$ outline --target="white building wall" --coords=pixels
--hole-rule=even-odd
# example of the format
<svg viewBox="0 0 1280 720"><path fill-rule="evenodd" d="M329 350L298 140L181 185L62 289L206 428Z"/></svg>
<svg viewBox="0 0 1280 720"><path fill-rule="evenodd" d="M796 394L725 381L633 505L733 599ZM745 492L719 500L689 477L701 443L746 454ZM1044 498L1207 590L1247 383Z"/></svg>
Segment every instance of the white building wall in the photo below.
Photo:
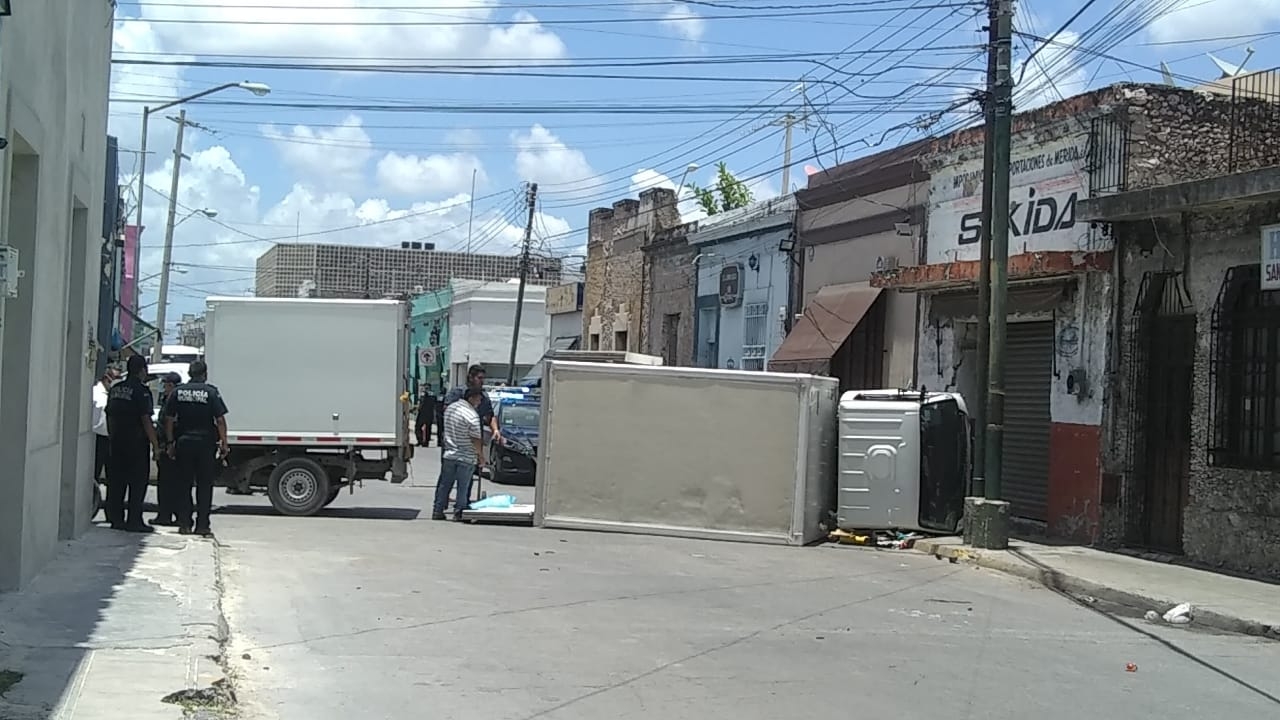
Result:
<svg viewBox="0 0 1280 720"><path fill-rule="evenodd" d="M10 144L0 155L0 241L18 248L23 275L17 299L0 300L0 499L0 590L22 587L54 555L59 540L76 536L89 524L92 496L93 440L89 425L90 393L95 355L91 338L97 315L97 278L102 230L107 119L113 4L107 0L47 0L13 3L13 15L0 20L0 133Z"/></svg>
<svg viewBox="0 0 1280 720"><path fill-rule="evenodd" d="M482 285L456 286L449 312L450 336L449 361L452 372L450 382L456 385L462 381L467 366L478 363L486 366L494 380L501 379L509 362L518 286L513 283L486 283ZM531 368L542 356L546 348L548 327L545 311L546 287L526 285L516 364L518 368ZM501 375L494 371L503 367Z"/></svg>

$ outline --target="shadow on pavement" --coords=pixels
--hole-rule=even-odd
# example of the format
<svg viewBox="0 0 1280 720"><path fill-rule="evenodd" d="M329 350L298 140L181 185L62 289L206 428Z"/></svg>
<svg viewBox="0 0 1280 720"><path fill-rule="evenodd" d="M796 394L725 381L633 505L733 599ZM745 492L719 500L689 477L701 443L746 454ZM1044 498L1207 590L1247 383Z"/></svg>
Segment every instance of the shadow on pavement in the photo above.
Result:
<svg viewBox="0 0 1280 720"><path fill-rule="evenodd" d="M23 590L0 594L0 719L51 718L63 697L77 694L84 670L97 645L107 638L121 639L146 633L147 627L129 628L118 625L107 613L114 606L130 602L125 581L143 547L144 537L92 527L81 540L65 543L59 555Z"/></svg>
<svg viewBox="0 0 1280 720"><path fill-rule="evenodd" d="M401 507L357 507L332 507L321 510L311 517L322 518L384 520L416 520L421 514L420 509ZM224 505L213 508L213 515L262 516L281 516L272 507L263 505Z"/></svg>

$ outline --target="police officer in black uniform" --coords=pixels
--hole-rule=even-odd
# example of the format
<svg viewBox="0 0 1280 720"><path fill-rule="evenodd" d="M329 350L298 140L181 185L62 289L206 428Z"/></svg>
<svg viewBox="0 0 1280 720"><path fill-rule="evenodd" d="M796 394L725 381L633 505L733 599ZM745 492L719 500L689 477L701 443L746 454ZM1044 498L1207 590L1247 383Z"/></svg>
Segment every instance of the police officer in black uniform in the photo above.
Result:
<svg viewBox="0 0 1280 720"><path fill-rule="evenodd" d="M146 359L139 355L132 355L127 362L127 378L110 388L106 410L110 451L107 472L108 488L106 502L106 515L113 529L145 533L153 530L145 523L142 516L145 498L149 483L151 448L158 448L152 414L154 409L152 393L146 384L147 366Z"/></svg>
<svg viewBox="0 0 1280 720"><path fill-rule="evenodd" d="M178 474L177 462L169 453L163 413L159 413L156 418L155 429L160 441L159 451L156 456L157 476L156 480L157 496L157 515L151 524L157 527L163 526L170 527L177 526L176 515L182 506L177 498L182 492L181 479ZM169 372L162 376L162 393L159 404L163 408L176 387L182 383L181 378L176 372ZM186 491L189 497L191 490L187 486Z"/></svg>
<svg viewBox="0 0 1280 720"><path fill-rule="evenodd" d="M171 452L178 462L179 511L178 516L179 533L186 534L192 533L192 513L190 488L194 483L196 500L194 533L211 536L210 517L213 489L218 469L218 459L225 456L228 451L225 416L227 408L217 387L208 383L206 363L198 360L189 365L190 381L175 388L164 408L166 436L171 444Z"/></svg>

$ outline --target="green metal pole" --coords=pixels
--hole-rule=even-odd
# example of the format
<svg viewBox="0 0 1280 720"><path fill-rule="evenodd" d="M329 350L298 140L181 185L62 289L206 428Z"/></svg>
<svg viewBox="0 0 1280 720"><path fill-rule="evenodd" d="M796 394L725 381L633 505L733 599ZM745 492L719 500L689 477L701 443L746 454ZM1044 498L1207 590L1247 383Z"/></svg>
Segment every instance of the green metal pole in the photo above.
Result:
<svg viewBox="0 0 1280 720"><path fill-rule="evenodd" d="M985 453L985 497L990 500L1002 500L1002 454L1005 398L1006 305L1007 289L1012 111L1011 41L1013 13L1012 0L990 0L995 7L996 23L995 63L996 79L993 89L993 119L992 130L994 147L991 182L992 187L990 327L990 356L988 370L987 426Z"/></svg>
<svg viewBox="0 0 1280 720"><path fill-rule="evenodd" d="M985 495L985 459L990 347L991 235L992 201L992 173L994 161L994 88L996 81L996 58L997 22L996 5L992 2L988 11L987 85L983 97L984 125L984 157L982 187L982 220L978 283L977 394L974 403L975 431L973 473L971 494L977 498Z"/></svg>

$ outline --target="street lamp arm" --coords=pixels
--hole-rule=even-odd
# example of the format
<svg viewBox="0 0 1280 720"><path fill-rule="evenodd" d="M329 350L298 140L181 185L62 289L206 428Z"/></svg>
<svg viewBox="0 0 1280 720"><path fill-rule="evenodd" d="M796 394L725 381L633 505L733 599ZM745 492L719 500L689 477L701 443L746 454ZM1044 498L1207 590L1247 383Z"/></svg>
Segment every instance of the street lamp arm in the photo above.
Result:
<svg viewBox="0 0 1280 720"><path fill-rule="evenodd" d="M148 107L144 108L144 113L152 113L157 112L227 89L239 86L239 82L232 82L216 86L194 94L181 98L177 99L165 104L153 107Z"/></svg>
<svg viewBox="0 0 1280 720"><path fill-rule="evenodd" d="M157 112L207 96L231 88L239 88L247 90L258 96L262 96L270 93L270 87L264 84L247 81L226 83L186 96L158 106L144 108L144 115Z"/></svg>

